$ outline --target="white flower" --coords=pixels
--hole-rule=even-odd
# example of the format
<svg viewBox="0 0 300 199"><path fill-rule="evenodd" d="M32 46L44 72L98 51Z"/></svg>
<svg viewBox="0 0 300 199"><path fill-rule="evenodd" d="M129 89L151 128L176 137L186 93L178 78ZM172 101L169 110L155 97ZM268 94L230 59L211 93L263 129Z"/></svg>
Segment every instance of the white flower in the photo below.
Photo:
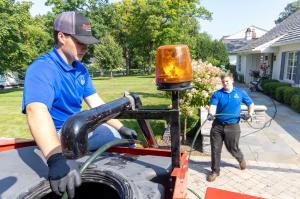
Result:
<svg viewBox="0 0 300 199"><path fill-rule="evenodd" d="M209 97L209 95L207 91L203 90L201 93L203 97L204 96L205 98Z"/></svg>

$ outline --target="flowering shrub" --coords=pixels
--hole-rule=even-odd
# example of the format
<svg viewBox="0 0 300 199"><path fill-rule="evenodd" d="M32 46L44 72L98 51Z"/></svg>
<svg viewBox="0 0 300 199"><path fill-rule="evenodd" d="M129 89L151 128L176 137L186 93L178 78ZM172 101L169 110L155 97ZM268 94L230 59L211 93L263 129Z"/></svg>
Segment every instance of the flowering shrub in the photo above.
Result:
<svg viewBox="0 0 300 199"><path fill-rule="evenodd" d="M261 71L262 69L262 75L263 77L267 75L269 72L270 65L269 65L265 63L261 63L260 66Z"/></svg>
<svg viewBox="0 0 300 199"><path fill-rule="evenodd" d="M208 105L209 103L212 92L221 87L221 82L220 77L221 69L207 62L203 62L201 60L192 62L193 72L193 88L189 90L179 93L181 94L180 98L180 102L181 114L185 117L192 116L194 107L199 107Z"/></svg>

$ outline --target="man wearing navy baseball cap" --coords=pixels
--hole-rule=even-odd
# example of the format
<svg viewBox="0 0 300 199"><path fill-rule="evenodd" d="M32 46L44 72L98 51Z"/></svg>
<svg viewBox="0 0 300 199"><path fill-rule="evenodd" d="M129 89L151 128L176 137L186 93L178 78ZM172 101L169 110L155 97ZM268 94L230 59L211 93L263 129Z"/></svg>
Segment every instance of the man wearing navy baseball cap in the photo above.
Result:
<svg viewBox="0 0 300 199"><path fill-rule="evenodd" d="M60 32L71 35L74 38L79 42L86 45L98 43L98 40L92 35L92 31L91 26L87 18L80 14L75 12L63 12L57 17L54 23L54 30Z"/></svg>
<svg viewBox="0 0 300 199"><path fill-rule="evenodd" d="M82 106L83 100L91 109L105 103L96 92L89 74L85 66L81 61L88 50L88 45L98 43L98 41L92 34L92 30L91 25L86 17L79 13L73 12L64 12L58 15L54 23L54 33L55 47L49 52L39 57L27 68L24 85L22 108L22 112L27 115L28 124L32 135L47 161L49 172L48 176L52 190L60 196L66 190L70 198L75 197L75 187L81 185L81 179L78 168L78 163L74 160L66 160L62 153L59 137L61 127L66 119L70 116L80 111ZM88 146L90 151L95 150L106 143L114 139L120 139L121 137L132 139L136 139L137 135L134 130L124 127L122 123L116 119L112 119L101 125L88 135Z"/></svg>

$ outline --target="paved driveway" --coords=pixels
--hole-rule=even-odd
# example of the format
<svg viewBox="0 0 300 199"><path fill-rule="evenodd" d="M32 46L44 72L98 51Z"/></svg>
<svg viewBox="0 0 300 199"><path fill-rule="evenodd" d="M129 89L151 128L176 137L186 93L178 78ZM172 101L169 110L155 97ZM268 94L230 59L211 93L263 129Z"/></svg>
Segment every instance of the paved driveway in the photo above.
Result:
<svg viewBox="0 0 300 199"><path fill-rule="evenodd" d="M224 147L222 153L221 174L216 181L210 183L206 181L206 177L210 170L210 149L208 136L211 123L206 123L203 128L206 129L205 146L206 155L200 156L192 155L189 165L189 174L188 186L197 192L204 198L205 192L207 187L214 187L230 191L248 194L268 198L277 199L300 198L300 114L295 112L288 107L272 100L261 93L255 92L248 92L253 99L256 105L265 105L268 109L265 115L264 121L267 121L273 117L276 111L275 117L270 126L261 130L253 129L246 123L241 123L242 133L240 143L240 147L244 154L247 161L248 168L244 171L239 170L236 160L228 153ZM262 127L263 123L259 122L251 124L256 128ZM237 86L249 91L243 84ZM189 198L195 198L190 192ZM276 105L276 110L274 104Z"/></svg>

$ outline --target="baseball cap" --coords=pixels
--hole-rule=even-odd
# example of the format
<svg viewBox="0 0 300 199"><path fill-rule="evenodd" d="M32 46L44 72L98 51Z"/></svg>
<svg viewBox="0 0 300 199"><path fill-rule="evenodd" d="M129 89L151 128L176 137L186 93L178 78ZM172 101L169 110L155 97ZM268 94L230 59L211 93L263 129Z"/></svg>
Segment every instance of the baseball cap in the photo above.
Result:
<svg viewBox="0 0 300 199"><path fill-rule="evenodd" d="M69 11L67 12L63 12L57 16L57 17L54 23L54 30L68 34L69 34L74 38L81 43L89 45L90 44L94 44L99 42L99 40L97 39L92 35L91 26L87 18L81 14L73 11Z"/></svg>

